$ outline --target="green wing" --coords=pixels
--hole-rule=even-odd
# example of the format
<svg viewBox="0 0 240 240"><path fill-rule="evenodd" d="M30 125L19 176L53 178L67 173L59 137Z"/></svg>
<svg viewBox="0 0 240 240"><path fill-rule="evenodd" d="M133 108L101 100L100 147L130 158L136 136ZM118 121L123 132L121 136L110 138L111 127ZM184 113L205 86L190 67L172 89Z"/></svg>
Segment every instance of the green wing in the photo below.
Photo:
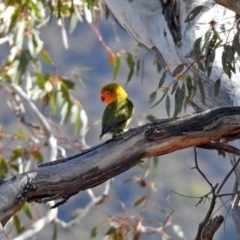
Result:
<svg viewBox="0 0 240 240"><path fill-rule="evenodd" d="M126 128L130 121L134 111L133 103L128 99L116 99L111 103L107 105L104 111L102 119L102 132L100 136L100 139L109 134L113 134L114 133L116 134L121 132Z"/></svg>

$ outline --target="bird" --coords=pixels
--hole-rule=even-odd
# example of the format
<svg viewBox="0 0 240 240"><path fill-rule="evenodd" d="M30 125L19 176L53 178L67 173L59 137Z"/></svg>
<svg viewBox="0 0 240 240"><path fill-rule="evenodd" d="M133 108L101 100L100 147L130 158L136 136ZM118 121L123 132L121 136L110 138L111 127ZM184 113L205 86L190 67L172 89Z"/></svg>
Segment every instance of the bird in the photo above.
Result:
<svg viewBox="0 0 240 240"><path fill-rule="evenodd" d="M132 116L134 112L134 107L133 103L129 100L127 92L124 89L120 84L116 83L110 83L104 86L103 86L100 92L100 94L101 100L107 104L103 113L102 120L102 129L100 137L100 139L102 139L110 135L114 137L118 135L123 132L123 130L127 127L131 120Z"/></svg>

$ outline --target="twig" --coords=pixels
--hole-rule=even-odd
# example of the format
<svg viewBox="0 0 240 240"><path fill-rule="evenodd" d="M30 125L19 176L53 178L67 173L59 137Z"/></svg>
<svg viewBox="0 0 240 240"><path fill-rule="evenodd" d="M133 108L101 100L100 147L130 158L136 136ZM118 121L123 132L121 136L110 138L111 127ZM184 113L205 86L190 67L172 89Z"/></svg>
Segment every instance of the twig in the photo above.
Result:
<svg viewBox="0 0 240 240"><path fill-rule="evenodd" d="M219 187L218 186L217 194L219 194L222 188L228 179L236 168L240 161L240 157L229 172L225 177Z"/></svg>
<svg viewBox="0 0 240 240"><path fill-rule="evenodd" d="M188 198L192 198L197 199L201 197L198 197L190 196L182 194L181 194L173 190L170 191L180 196L182 196ZM205 194L204 196L206 196ZM208 192L208 194L209 194L209 193Z"/></svg>
<svg viewBox="0 0 240 240"><path fill-rule="evenodd" d="M208 143L197 146L198 148L211 149L217 150L221 152L225 152L230 153L235 155L240 156L240 150L237 148L233 146L227 144L219 143L210 142Z"/></svg>
<svg viewBox="0 0 240 240"><path fill-rule="evenodd" d="M195 167L205 180L207 181L211 188L213 188L213 186L211 182L210 182L206 176L201 170L198 165L197 155L197 151L195 146L194 149L194 155L195 163Z"/></svg>
<svg viewBox="0 0 240 240"><path fill-rule="evenodd" d="M215 196L216 189L218 186L218 184L216 184L212 189L212 194L213 196L211 201L210 206L206 215L204 219L199 225L199 226L196 238L194 239L198 240L202 239L201 236L204 228L208 222L209 221L214 209L216 202L216 198L217 200L216 194Z"/></svg>

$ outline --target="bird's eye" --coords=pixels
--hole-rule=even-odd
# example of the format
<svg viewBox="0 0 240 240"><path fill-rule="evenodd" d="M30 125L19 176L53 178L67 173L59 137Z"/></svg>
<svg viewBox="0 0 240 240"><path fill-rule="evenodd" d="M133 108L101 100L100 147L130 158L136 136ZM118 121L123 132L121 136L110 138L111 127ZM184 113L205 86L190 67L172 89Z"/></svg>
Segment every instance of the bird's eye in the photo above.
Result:
<svg viewBox="0 0 240 240"><path fill-rule="evenodd" d="M106 91L105 94L108 95L109 95L109 91Z"/></svg>

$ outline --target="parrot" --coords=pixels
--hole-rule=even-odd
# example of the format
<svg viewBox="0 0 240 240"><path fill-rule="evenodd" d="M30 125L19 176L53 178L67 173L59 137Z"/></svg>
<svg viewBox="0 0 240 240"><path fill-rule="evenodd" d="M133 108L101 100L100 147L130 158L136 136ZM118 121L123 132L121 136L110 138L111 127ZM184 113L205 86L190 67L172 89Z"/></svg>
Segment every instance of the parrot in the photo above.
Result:
<svg viewBox="0 0 240 240"><path fill-rule="evenodd" d="M100 136L100 140L111 134L114 137L119 134L123 132L123 130L127 127L131 120L132 116L134 112L134 107L133 103L129 100L128 95L122 86L116 83L110 83L104 86L103 86L100 92L100 94L101 100L107 104L103 113L102 120L102 131Z"/></svg>

